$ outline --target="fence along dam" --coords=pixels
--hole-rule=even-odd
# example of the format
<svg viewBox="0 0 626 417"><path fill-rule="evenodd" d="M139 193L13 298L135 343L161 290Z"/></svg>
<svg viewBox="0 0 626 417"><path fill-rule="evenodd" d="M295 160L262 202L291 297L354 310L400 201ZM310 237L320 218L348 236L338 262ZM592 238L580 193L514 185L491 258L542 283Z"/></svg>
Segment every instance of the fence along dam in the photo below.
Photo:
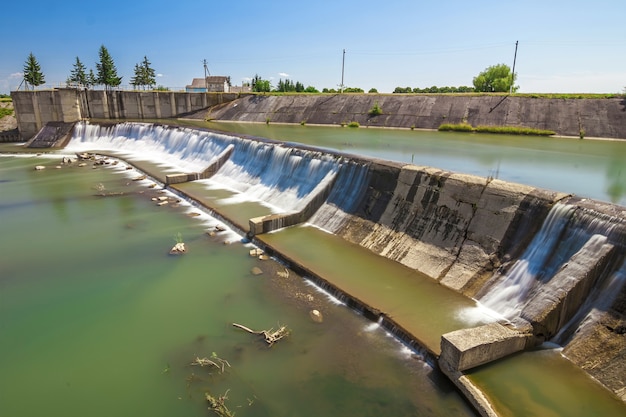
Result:
<svg viewBox="0 0 626 417"><path fill-rule="evenodd" d="M623 400L625 400L626 338L626 208L619 206L504 181L449 172L433 168L336 153L276 141L232 136L201 130L140 123L101 125L77 122L65 151L113 152L122 158L145 159L159 163L165 186L194 198L198 189L226 189L233 197L209 207L255 241L326 288L351 300L347 303L379 322L411 346L425 350L484 416L494 413L466 376L468 370L521 351L532 349L548 341L563 346L563 354ZM364 290L365 283L338 282L317 272L317 266L299 262L299 255L280 245L280 229L305 224L384 258L411 274L408 279L418 288L423 280L433 284L431 298L444 291L437 310L420 312L420 303L407 302L406 311L389 307ZM424 330L415 323L427 321L429 316L441 321L459 298L458 302L481 311L479 319L465 320L452 313L443 324ZM233 201L253 200L266 209L249 215L229 208ZM377 282L394 286L400 272L376 276Z"/></svg>

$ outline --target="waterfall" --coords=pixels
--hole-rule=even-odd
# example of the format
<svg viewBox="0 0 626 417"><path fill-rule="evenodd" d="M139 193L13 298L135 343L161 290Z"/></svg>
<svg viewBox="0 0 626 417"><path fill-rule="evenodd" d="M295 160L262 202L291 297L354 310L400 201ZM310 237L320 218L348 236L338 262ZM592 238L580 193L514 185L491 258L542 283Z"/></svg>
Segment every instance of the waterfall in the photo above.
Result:
<svg viewBox="0 0 626 417"><path fill-rule="evenodd" d="M233 156L208 182L213 187L219 187L235 190L247 199L260 201L277 208L281 211L293 211L300 210L321 190L334 178L339 167L338 158L320 152L306 151L294 148L287 148L270 144L236 139L237 143Z"/></svg>
<svg viewBox="0 0 626 417"><path fill-rule="evenodd" d="M312 224L332 233L336 232L343 224L347 219L349 214L353 214L364 195L368 185L369 175L369 168L365 165L351 162L347 162L341 165L336 182L328 199L309 221Z"/></svg>
<svg viewBox="0 0 626 417"><path fill-rule="evenodd" d="M165 165L173 172L182 171L200 171L206 168L231 142L231 138L225 135L184 128L171 128L163 126L143 123L121 123L109 126L101 126L82 122L76 124L72 138L65 150L71 152L94 151L112 151L127 155L136 160L146 160Z"/></svg>
<svg viewBox="0 0 626 417"><path fill-rule="evenodd" d="M527 301L533 296L541 292L544 284L548 282L560 268L564 266L573 255L579 252L587 242L591 243L602 240L600 237L605 236L608 240L621 245L619 236L613 236L613 230L618 219L571 205L557 203L552 209L543 223L541 228L523 254L504 275L496 276L496 280L479 299L482 304L509 319L517 317ZM595 259L589 259L589 264L595 263Z"/></svg>
<svg viewBox="0 0 626 417"><path fill-rule="evenodd" d="M201 181L211 188L225 188L235 192L240 200L257 201L269 206L278 212L301 210L309 201L333 179L339 170L340 164L337 157L325 153L280 146L276 144L243 139L233 136L185 128L178 128L142 123L121 123L110 126L93 125L86 123L77 123L71 141L65 150L74 152L91 151L112 151L136 160L147 160L164 166L162 170L173 172L196 172L204 170L229 146L234 146L232 155L211 179Z"/></svg>

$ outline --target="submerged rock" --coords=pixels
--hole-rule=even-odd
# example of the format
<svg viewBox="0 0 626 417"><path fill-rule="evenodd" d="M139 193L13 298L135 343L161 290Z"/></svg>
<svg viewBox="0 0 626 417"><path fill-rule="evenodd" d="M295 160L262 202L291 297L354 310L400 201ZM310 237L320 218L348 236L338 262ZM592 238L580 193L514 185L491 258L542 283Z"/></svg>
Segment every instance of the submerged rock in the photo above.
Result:
<svg viewBox="0 0 626 417"><path fill-rule="evenodd" d="M186 247L184 243L182 242L178 242L180 243L175 243L177 244L173 246L169 253L171 255L180 255L186 252Z"/></svg>
<svg viewBox="0 0 626 417"><path fill-rule="evenodd" d="M309 312L310 319L311 318L314 322L318 323L322 323L323 321L323 316L322 314L319 310L315 309L314 309Z"/></svg>

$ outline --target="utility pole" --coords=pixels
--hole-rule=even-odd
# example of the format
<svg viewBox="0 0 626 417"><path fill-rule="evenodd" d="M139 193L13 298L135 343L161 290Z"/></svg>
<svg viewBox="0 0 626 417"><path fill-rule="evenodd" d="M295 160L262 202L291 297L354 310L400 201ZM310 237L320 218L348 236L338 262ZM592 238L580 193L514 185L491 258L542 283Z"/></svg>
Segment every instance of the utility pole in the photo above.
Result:
<svg viewBox="0 0 626 417"><path fill-rule="evenodd" d="M346 51L347 50L343 49L342 68L342 72L340 89L340 93L343 93L344 85L344 75L345 59L345 55Z"/></svg>
<svg viewBox="0 0 626 417"><path fill-rule="evenodd" d="M515 67L518 44L518 41L516 41L515 48L514 60L512 69L512 73L511 77L512 79L510 87L510 91L509 94L512 94L512 89L514 84L515 76Z"/></svg>
<svg viewBox="0 0 626 417"><path fill-rule="evenodd" d="M208 75L210 75L208 68L207 60L205 59L203 60L204 72L205 84L206 92L209 92L208 83Z"/></svg>

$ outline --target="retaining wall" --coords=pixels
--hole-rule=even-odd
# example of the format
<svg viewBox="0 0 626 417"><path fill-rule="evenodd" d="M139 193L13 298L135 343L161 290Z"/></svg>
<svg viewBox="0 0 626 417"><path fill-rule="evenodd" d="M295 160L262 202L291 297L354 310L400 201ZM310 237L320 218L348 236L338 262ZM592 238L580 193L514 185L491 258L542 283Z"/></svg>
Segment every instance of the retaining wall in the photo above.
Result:
<svg viewBox="0 0 626 417"><path fill-rule="evenodd" d="M85 119L99 119L118 120L122 119L139 120L147 119L152 120L180 117L193 112L233 100L240 95L233 93L196 93L160 91L143 92L65 89L36 91L15 91L11 92L19 132L22 140L28 140L35 136L44 125L49 122L74 122Z"/></svg>
<svg viewBox="0 0 626 417"><path fill-rule="evenodd" d="M201 117L218 120L265 123L289 123L326 124L339 125L357 121L360 126L437 129L443 123L459 123L466 122L472 125L528 127L553 131L560 135L578 137L583 130L586 137L617 138L626 139L626 98L590 99L568 99L534 98L526 96L454 95L363 94L311 95L302 94L281 96L263 95L250 95L212 109ZM377 102L384 113L373 117L368 113Z"/></svg>

